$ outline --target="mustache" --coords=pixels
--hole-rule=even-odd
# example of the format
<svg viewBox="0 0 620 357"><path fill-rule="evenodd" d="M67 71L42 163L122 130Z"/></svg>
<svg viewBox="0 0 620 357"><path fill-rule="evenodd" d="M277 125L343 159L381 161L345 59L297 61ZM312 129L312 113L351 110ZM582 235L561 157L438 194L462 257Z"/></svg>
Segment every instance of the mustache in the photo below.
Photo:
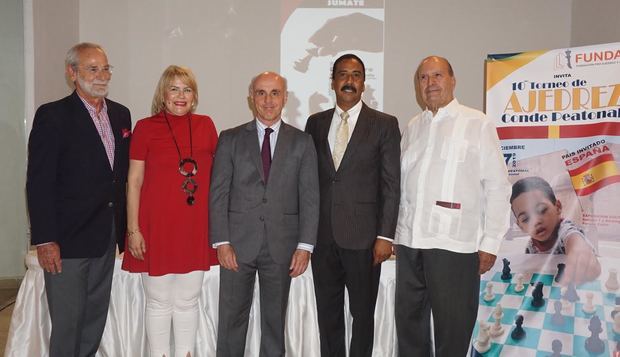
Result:
<svg viewBox="0 0 620 357"><path fill-rule="evenodd" d="M355 94L357 91L358 90L354 87L350 85L346 85L346 84L341 87L341 91L350 90L352 90Z"/></svg>

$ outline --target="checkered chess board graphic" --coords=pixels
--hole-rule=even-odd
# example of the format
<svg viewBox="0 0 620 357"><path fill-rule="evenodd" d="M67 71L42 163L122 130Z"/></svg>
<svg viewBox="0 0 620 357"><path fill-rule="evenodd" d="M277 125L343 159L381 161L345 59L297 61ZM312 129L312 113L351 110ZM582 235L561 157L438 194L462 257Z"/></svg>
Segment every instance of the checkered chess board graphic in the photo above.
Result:
<svg viewBox="0 0 620 357"><path fill-rule="evenodd" d="M493 270L485 274L481 280L478 321L486 321L490 326L495 322L493 311L497 304L501 304L503 311L501 322L505 332L497 337L491 337L491 349L481 355L486 356L546 357L552 354L552 341L557 339L562 342L562 356L595 356L585 349L585 340L592 335L588 328L590 321L594 314L600 318L603 330L598 336L605 344L605 351L597 356L612 356L620 339L620 334L614 333L612 313L616 306L616 300L619 291L613 292L607 291L604 285L606 272L602 273L599 279L576 287L580 300L573 303L566 303L562 311L565 323L558 325L551 322L555 312L554 303L561 300L561 286L554 281L554 273L541 273L525 274L524 289L520 292L515 291L516 282L515 277L519 270L519 266L512 266L512 278L508 280L501 280L501 266L496 264ZM524 319L523 327L526 332L525 339L513 340L510 335L515 326L515 318L517 314L523 315ZM538 281L543 282L544 306L536 307L531 305L532 295L535 286ZM592 293L595 310L593 314L588 314L583 311L587 291ZM493 286L494 299L485 302L486 286L490 281ZM472 342L478 337L479 323L477 321Z"/></svg>

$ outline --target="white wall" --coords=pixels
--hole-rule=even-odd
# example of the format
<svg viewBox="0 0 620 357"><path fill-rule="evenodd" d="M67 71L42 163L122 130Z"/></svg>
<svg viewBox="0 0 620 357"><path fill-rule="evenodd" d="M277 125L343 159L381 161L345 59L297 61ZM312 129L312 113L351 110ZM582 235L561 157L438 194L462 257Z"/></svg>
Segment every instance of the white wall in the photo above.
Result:
<svg viewBox="0 0 620 357"><path fill-rule="evenodd" d="M26 138L24 134L36 106L62 97L71 91L65 82L63 63L66 50L78 41L98 42L106 48L111 64L116 66L112 81L110 97L129 106L135 120L148 114L155 84L164 68L172 63L190 66L198 77L201 103L197 112L212 115L219 131L251 119L245 98L249 79L259 71L279 69L280 0L245 1L161 0L24 0L32 9L34 51L24 61L23 44L22 0L0 1L0 46L4 54L0 57L0 225L0 278L23 274L23 259L27 238L27 226L24 193ZM443 55L452 61L457 77L457 96L462 103L481 109L483 102L483 78L484 60L487 54L547 49L619 41L620 25L614 17L620 12L620 2L616 0L529 0L513 1L479 0L458 1L385 0L385 111L399 116L401 127L419 110L413 95L412 75L419 61L429 54ZM24 109L24 94L32 98L32 104ZM24 71L30 79L24 86Z"/></svg>
<svg viewBox="0 0 620 357"><path fill-rule="evenodd" d="M35 108L45 103L59 99L69 94L71 90L65 81L64 64L65 55L69 48L79 41L78 24L78 14L79 0L26 0L32 3L33 38L34 52L34 68L29 70L34 70L34 83L27 83L27 90L32 86L34 97L34 104Z"/></svg>
<svg viewBox="0 0 620 357"><path fill-rule="evenodd" d="M147 116L155 84L164 68L171 63L191 66L198 78L201 103L197 112L211 115L220 131L251 119L246 103L247 86L251 77L260 71L279 68L280 0L207 2L199 0L189 0L177 3L164 0L110 0L106 1L82 0L80 4L80 40L98 41L108 50L111 63L116 66L110 96L129 106L135 119ZM569 46L571 31L571 8L565 0L536 0L506 1L486 0L421 2L407 0L399 1L389 0L385 6L385 111L397 115L403 126L410 117L419 110L413 95L412 75L421 58L431 54L444 55L453 63L457 77L457 96L463 103L482 109L484 60L487 54L564 47ZM107 18L115 18L115 27L107 26ZM325 68L325 76L329 75L330 68Z"/></svg>
<svg viewBox="0 0 620 357"><path fill-rule="evenodd" d="M2 51L0 58L0 213L0 277L15 277L22 276L24 271L23 257L27 247L27 224L25 212L25 171L26 149L24 133L24 50L23 43L22 0L5 0L0 2L0 47Z"/></svg>
<svg viewBox="0 0 620 357"><path fill-rule="evenodd" d="M588 0L573 0L572 10L573 14L572 19L572 25L571 46L582 46L595 44L610 43L620 41L620 22L617 20L620 13L620 1L616 0L598 0L594 1Z"/></svg>

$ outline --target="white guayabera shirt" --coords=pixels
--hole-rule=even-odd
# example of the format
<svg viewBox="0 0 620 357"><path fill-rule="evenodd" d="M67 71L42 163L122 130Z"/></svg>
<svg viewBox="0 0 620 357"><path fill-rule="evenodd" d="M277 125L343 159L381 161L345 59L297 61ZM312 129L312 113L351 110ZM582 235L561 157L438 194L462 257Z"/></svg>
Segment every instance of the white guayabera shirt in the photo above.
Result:
<svg viewBox="0 0 620 357"><path fill-rule="evenodd" d="M500 145L495 126L482 112L461 105L455 99L446 106L439 109L435 116L427 110L413 118L406 127L401 143L401 200L395 242L413 248L436 248L462 253L471 253L481 250L496 255L502 239L508 228L510 210L509 199L511 187L507 177L507 170L500 149Z"/></svg>

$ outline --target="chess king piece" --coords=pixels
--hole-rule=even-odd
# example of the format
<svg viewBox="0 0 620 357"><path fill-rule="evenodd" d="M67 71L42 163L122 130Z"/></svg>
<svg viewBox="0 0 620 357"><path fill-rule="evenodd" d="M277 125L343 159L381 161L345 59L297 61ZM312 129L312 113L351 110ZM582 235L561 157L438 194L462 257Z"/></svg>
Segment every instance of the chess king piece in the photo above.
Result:
<svg viewBox="0 0 620 357"><path fill-rule="evenodd" d="M619 289L618 274L618 270L613 268L609 270L609 275L607 280L605 284L605 287L610 291L615 291Z"/></svg>
<svg viewBox="0 0 620 357"><path fill-rule="evenodd" d="M494 300L495 296L493 292L493 284L492 282L488 282L485 289L486 289L485 295L483 296L483 300L487 302L489 302Z"/></svg>
<svg viewBox="0 0 620 357"><path fill-rule="evenodd" d="M502 263L503 261L503 265L502 274L500 278L503 280L510 280L512 277L510 265L510 261L508 259L504 258L503 257Z"/></svg>
<svg viewBox="0 0 620 357"><path fill-rule="evenodd" d="M604 342L597 336L603 331L600 319L596 314L590 320L588 328L591 332L591 336L586 339L585 344L585 349L589 352L593 354L599 354L605 351Z"/></svg>
<svg viewBox="0 0 620 357"><path fill-rule="evenodd" d="M594 305L593 304L593 296L594 296L592 292L587 292L586 295L586 301L582 308L583 312L587 314L593 314L596 310Z"/></svg>
<svg viewBox="0 0 620 357"><path fill-rule="evenodd" d="M525 289L524 282L524 278L523 274L519 273L516 276L516 284L514 288L515 292L517 292L517 293L521 292Z"/></svg>
<svg viewBox="0 0 620 357"><path fill-rule="evenodd" d="M543 283L540 281L536 283L536 287L532 293L533 298L531 302L531 305L535 307L540 307L544 305L545 301L543 297Z"/></svg>
<svg viewBox="0 0 620 357"><path fill-rule="evenodd" d="M498 337L503 334L504 330L503 326L501 324L501 320L504 314L503 313L503 309L500 303L498 303L494 309L493 311L494 323L491 327L489 331L489 335L492 337Z"/></svg>
<svg viewBox="0 0 620 357"><path fill-rule="evenodd" d="M480 321L479 326L479 330L478 335L474 344L474 349L480 353L484 353L488 351L491 347L489 331L491 327L484 321Z"/></svg>
<svg viewBox="0 0 620 357"><path fill-rule="evenodd" d="M557 265L557 273L554 279L555 283L559 283L563 275L565 267L565 265L564 263L560 263L558 264Z"/></svg>

